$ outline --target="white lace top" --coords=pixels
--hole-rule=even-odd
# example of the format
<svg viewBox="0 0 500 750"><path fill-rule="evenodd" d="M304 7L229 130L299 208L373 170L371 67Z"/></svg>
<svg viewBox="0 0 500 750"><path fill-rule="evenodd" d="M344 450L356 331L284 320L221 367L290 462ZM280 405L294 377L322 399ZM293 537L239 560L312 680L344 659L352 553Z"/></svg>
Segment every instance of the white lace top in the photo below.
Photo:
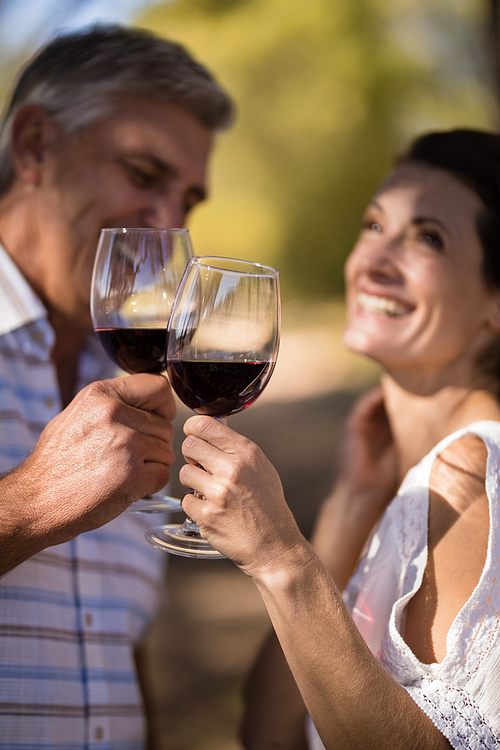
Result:
<svg viewBox="0 0 500 750"><path fill-rule="evenodd" d="M395 498L387 509L346 589L345 601L362 636L388 673L403 686L456 750L481 750L500 747L500 423L482 420L445 438L415 467L408 472ZM430 474L435 457L456 439L466 433L475 433L483 439L488 451L485 486L490 508L490 530L486 563L479 582L471 597L458 614L447 635L447 655L441 663L423 664L418 660L402 638L406 604L420 587L427 561L427 536ZM321 750L323 746L310 720L307 733L312 750Z"/></svg>

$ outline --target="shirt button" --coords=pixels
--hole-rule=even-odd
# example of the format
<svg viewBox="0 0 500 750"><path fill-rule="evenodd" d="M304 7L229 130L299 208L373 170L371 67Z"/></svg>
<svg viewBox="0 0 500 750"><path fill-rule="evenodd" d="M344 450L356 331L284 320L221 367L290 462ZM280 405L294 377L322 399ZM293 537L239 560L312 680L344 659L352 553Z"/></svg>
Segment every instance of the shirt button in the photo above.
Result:
<svg viewBox="0 0 500 750"><path fill-rule="evenodd" d="M45 338L44 332L38 329L34 329L32 332L32 337L36 343L40 344L44 344Z"/></svg>
<svg viewBox="0 0 500 750"><path fill-rule="evenodd" d="M54 406L55 402L55 401L54 397L50 396L47 396L44 400L46 406L50 408Z"/></svg>
<svg viewBox="0 0 500 750"><path fill-rule="evenodd" d="M96 740L102 740L104 737L104 731L103 727L99 726L95 728L95 730L94 735Z"/></svg>
<svg viewBox="0 0 500 750"><path fill-rule="evenodd" d="M87 627L91 627L93 623L93 617L91 613L86 613L85 616L85 624Z"/></svg>

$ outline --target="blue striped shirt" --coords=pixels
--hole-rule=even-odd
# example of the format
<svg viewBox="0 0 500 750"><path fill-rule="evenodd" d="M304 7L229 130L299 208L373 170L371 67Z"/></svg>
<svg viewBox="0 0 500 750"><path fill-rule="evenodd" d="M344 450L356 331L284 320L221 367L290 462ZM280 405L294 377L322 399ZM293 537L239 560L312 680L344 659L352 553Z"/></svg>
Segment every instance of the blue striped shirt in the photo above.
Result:
<svg viewBox="0 0 500 750"><path fill-rule="evenodd" d="M164 556L145 542L144 531L150 523L139 515L123 515L102 528L79 536L70 542L47 549L30 558L0 580L0 750L139 750L145 747L145 722L141 697L135 671L133 652L149 625L161 593ZM50 358L55 338L43 306L5 251L0 247L0 473L22 462L34 447L43 428L60 411L60 398L55 369ZM80 358L78 389L93 381L112 376L114 371L93 337Z"/></svg>

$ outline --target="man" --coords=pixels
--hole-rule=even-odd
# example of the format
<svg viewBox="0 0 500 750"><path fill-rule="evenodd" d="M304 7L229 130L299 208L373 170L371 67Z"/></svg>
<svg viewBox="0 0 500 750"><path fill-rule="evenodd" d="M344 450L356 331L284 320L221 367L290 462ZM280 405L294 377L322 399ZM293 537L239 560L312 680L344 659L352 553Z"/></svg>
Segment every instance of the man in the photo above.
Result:
<svg viewBox="0 0 500 750"><path fill-rule="evenodd" d="M104 381L113 371L93 337L89 306L91 274L100 230L104 227L180 227L206 192L206 170L215 132L228 124L233 105L208 72L178 46L141 31L114 27L97 28L55 39L25 69L14 92L0 141L0 471L9 472L0 482L0 573L6 573L0 584L0 748L143 748L145 732L144 719L133 659L134 650L150 620L160 586L163 557L142 539L147 522L137 515L119 515L135 499L159 490L167 481L173 460L171 423L175 410L167 383L161 376L141 375Z"/></svg>

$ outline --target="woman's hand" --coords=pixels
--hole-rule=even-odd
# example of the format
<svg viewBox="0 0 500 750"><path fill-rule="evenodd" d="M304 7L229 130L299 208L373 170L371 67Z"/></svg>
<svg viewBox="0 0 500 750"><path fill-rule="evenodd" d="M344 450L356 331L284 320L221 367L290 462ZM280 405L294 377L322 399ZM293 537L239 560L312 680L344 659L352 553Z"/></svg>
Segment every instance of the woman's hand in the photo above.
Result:
<svg viewBox="0 0 500 750"><path fill-rule="evenodd" d="M180 479L183 485L199 492L203 498L188 494L183 500L183 509L199 526L202 534L213 546L251 576L272 570L294 547L305 543L284 498L281 482L275 469L256 445L213 418L196 416L187 420L183 429L187 436L181 449L188 463L180 471Z"/></svg>
<svg viewBox="0 0 500 750"><path fill-rule="evenodd" d="M354 492L379 496L382 506L379 511L383 509L385 502L392 497L397 488L398 474L397 455L384 405L382 389L378 386L366 393L358 400L346 425L344 443L339 474L339 483L348 485Z"/></svg>

